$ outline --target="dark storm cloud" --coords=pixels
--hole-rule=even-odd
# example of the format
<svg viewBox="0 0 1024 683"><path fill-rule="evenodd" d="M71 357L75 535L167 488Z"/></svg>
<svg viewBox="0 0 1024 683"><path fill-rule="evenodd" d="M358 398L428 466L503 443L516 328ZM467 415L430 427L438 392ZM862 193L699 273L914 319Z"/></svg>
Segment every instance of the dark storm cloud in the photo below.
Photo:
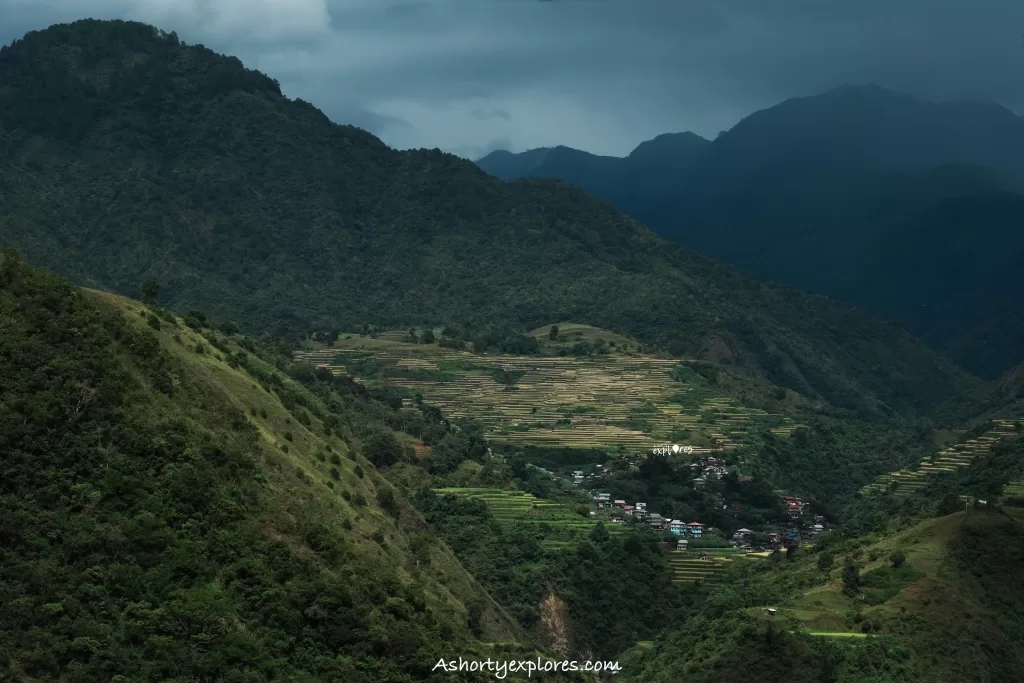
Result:
<svg viewBox="0 0 1024 683"><path fill-rule="evenodd" d="M989 99L1024 110L1024 1L997 0L525 0L0 0L0 37L5 43L29 29L86 16L138 18L240 58L279 79L287 93L314 102L334 119L366 127L394 146L435 146L472 157L486 152L499 140L516 150L564 143L602 153L625 154L640 141L662 132L689 130L711 137L743 116L788 97L812 94L845 83L874 83L933 99Z"/></svg>

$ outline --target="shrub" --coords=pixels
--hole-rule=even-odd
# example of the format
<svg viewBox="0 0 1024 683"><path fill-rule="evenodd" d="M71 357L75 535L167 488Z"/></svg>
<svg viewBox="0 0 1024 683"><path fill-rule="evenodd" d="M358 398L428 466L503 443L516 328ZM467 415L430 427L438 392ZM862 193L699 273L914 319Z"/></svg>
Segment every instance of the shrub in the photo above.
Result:
<svg viewBox="0 0 1024 683"><path fill-rule="evenodd" d="M824 572L829 572L833 568L835 559L833 554L829 552L824 552L819 555L817 562L818 569Z"/></svg>
<svg viewBox="0 0 1024 683"><path fill-rule="evenodd" d="M843 571L843 577L844 593L850 596L857 594L860 589L860 577L858 568L852 562L848 560L845 565Z"/></svg>
<svg viewBox="0 0 1024 683"><path fill-rule="evenodd" d="M890 556L890 562L894 568L898 569L903 566L906 560L905 554L901 551L894 551Z"/></svg>

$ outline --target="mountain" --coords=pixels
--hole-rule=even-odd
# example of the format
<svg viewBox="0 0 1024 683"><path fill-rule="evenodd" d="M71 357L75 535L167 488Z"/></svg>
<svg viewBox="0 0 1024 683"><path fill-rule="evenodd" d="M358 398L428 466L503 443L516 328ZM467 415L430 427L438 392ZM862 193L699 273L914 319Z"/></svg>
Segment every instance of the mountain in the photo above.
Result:
<svg viewBox="0 0 1024 683"><path fill-rule="evenodd" d="M606 200L622 211L651 226L658 225L660 216L676 211L679 183L694 170L710 142L695 134L687 132L660 135L639 145L626 157L599 156L568 147L540 148L516 154L501 150L492 152L475 163L485 171L505 181L528 177L561 179Z"/></svg>
<svg viewBox="0 0 1024 683"><path fill-rule="evenodd" d="M829 295L880 318L896 321L973 372L992 378L1024 359L1024 330L1016 320L1022 287L1013 259L1024 250L1024 236L1012 227L1020 224L1024 175L1024 120L999 105L980 103L932 103L875 87L842 87L817 96L792 99L748 117L702 149L687 168L669 171L641 191L618 181L617 171L599 179L573 169L536 166L528 175L563 178L593 192L677 243L712 254L758 277ZM1001 334L987 350L983 344L997 328ZM478 162L488 171L487 158Z"/></svg>
<svg viewBox="0 0 1024 683"><path fill-rule="evenodd" d="M439 656L454 649L484 657L491 651L483 642L521 641L522 632L428 530L423 519L373 465L382 444L404 448L386 423L398 413L354 392L335 410L266 360L250 341L187 325L172 313L104 292L76 289L65 280L27 266L14 250L0 250L0 621L0 679L25 681L212 680L235 681L301 680L428 681Z"/></svg>
<svg viewBox="0 0 1024 683"><path fill-rule="evenodd" d="M700 195L707 197L730 195L740 191L768 193L786 188L800 192L804 182L818 179L822 171L841 175L914 173L941 166L969 164L1008 173L1019 179L1024 177L1024 162L1019 154L1024 148L1024 120L1001 106L985 103L932 103L874 86L844 86L816 96L791 99L747 117L713 142L709 155L694 178Z"/></svg>
<svg viewBox="0 0 1024 683"><path fill-rule="evenodd" d="M194 306L246 329L296 337L314 329L356 329L367 323L391 327L444 323L480 328L496 324L528 330L557 321L573 321L632 334L643 343L669 346L675 354L719 360L836 407L874 416L922 412L976 383L904 332L878 323L833 301L754 281L705 256L673 245L579 189L546 179L502 183L467 161L435 150L393 151L365 131L333 123L310 104L282 96L276 82L202 46L190 46L143 24L87 20L31 33L0 53L0 240L18 247L30 260L86 285L135 295L142 280L157 280L165 304L182 311Z"/></svg>

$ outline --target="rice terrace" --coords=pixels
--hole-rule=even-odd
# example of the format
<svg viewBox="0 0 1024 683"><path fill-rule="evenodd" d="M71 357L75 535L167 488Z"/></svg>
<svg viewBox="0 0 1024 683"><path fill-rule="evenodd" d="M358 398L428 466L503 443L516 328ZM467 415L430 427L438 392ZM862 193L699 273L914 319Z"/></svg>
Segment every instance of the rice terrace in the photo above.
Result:
<svg viewBox="0 0 1024 683"><path fill-rule="evenodd" d="M544 538L541 544L546 550L557 550L565 547L594 529L598 523L608 521L583 517L567 505L548 499L538 498L524 491L487 488L441 488L434 491L438 494L482 499L487 505L491 514L500 524L511 527L518 525L536 527L543 531ZM629 529L623 525L606 524L605 528L611 534L628 533Z"/></svg>
<svg viewBox="0 0 1024 683"><path fill-rule="evenodd" d="M557 447L618 449L621 453L644 451L668 442L691 445L695 454L736 448L752 430L770 430L779 435L788 435L797 426L788 418L745 406L713 389L679 360L630 350L624 338L589 326L562 324L562 330L572 339L609 339L609 353L582 356L554 355L551 348L542 346L542 355L488 355L408 341L406 331L384 332L374 336L346 335L329 348L313 348L296 352L297 359L349 375L366 384L387 383L420 395L452 418L471 417L485 426L490 439L518 444ZM531 332L536 338L549 328Z"/></svg>

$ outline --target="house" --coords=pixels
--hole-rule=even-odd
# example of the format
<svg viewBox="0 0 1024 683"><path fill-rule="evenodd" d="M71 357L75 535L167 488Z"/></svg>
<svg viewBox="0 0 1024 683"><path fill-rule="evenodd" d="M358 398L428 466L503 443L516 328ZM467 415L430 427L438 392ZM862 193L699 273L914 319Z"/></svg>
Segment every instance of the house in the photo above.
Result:
<svg viewBox="0 0 1024 683"><path fill-rule="evenodd" d="M777 611L775 608L767 608L762 612L766 616L775 616Z"/></svg>
<svg viewBox="0 0 1024 683"><path fill-rule="evenodd" d="M700 538L702 534L703 530L703 524L696 522L692 522L686 525L686 526L689 533L696 538Z"/></svg>
<svg viewBox="0 0 1024 683"><path fill-rule="evenodd" d="M636 505L636 509L639 511L646 511L647 507L647 503L645 502L637 502Z"/></svg>
<svg viewBox="0 0 1024 683"><path fill-rule="evenodd" d="M688 540L684 538L679 538L681 539L677 539L676 549L682 551L686 551L688 548Z"/></svg>
<svg viewBox="0 0 1024 683"><path fill-rule="evenodd" d="M820 534L824 529L823 524L814 524L811 528L809 533L813 536Z"/></svg>
<svg viewBox="0 0 1024 683"><path fill-rule="evenodd" d="M695 486L699 487L704 486L706 482L705 478L701 477L698 477L693 479Z"/></svg>
<svg viewBox="0 0 1024 683"><path fill-rule="evenodd" d="M613 523L621 524L625 522L622 516L618 514L614 514L610 516L610 521Z"/></svg>
<svg viewBox="0 0 1024 683"><path fill-rule="evenodd" d="M647 523L654 529L660 530L665 528L666 520L662 515L655 513L650 513L647 517Z"/></svg>
<svg viewBox="0 0 1024 683"><path fill-rule="evenodd" d="M788 514L791 519L795 519L800 517L802 512L799 504L794 502L788 504Z"/></svg>
<svg viewBox="0 0 1024 683"><path fill-rule="evenodd" d="M680 520L672 520L669 524L669 529L672 534L678 535L682 535L686 528L686 524Z"/></svg>
<svg viewBox="0 0 1024 683"><path fill-rule="evenodd" d="M613 502L613 506L621 509L622 508L626 505L626 501L624 500L618 499Z"/></svg>
<svg viewBox="0 0 1024 683"><path fill-rule="evenodd" d="M623 510L624 514L628 516L632 516L633 515L635 510L635 506L629 505L625 505L624 507L623 505Z"/></svg>
<svg viewBox="0 0 1024 683"><path fill-rule="evenodd" d="M751 530L745 528L741 528L735 532L732 537L733 540L740 543L748 543L755 533Z"/></svg>

